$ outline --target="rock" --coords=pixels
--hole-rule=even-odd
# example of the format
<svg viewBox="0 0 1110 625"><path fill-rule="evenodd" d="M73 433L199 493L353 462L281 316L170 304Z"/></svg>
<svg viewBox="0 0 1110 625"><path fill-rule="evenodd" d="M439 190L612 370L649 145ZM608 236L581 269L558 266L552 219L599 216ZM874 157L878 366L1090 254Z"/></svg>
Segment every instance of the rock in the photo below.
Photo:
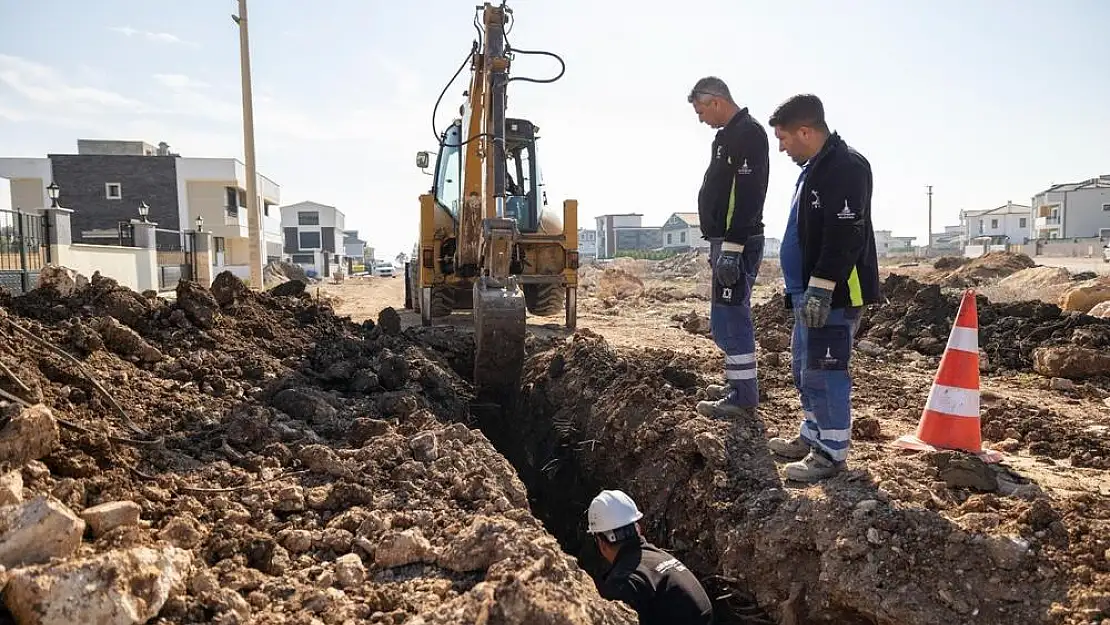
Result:
<svg viewBox="0 0 1110 625"><path fill-rule="evenodd" d="M283 545L290 553L297 554L304 553L312 549L313 543L313 537L310 531L301 529L284 531L278 536Z"/></svg>
<svg viewBox="0 0 1110 625"><path fill-rule="evenodd" d="M483 516L479 516L452 540L437 559L437 563L443 568L460 573L483 570L487 570L497 562L507 557L512 552L511 545L514 529L512 522L503 518L497 519Z"/></svg>
<svg viewBox="0 0 1110 625"><path fill-rule="evenodd" d="M359 586L364 582L366 575L366 571L360 557L356 554L352 553L348 553L336 559L335 566L336 579L341 586L347 588Z"/></svg>
<svg viewBox="0 0 1110 625"><path fill-rule="evenodd" d="M419 528L413 528L399 532L394 532L383 537L375 549L374 558L375 565L382 568L391 568L421 562L429 561L432 554L431 544L422 534Z"/></svg>
<svg viewBox="0 0 1110 625"><path fill-rule="evenodd" d="M88 525L94 537L98 537L118 527L138 525L142 509L140 505L131 501L115 501L101 504L85 509L80 516Z"/></svg>
<svg viewBox="0 0 1110 625"><path fill-rule="evenodd" d="M1028 541L1018 536L992 536L987 538L986 545L990 557L999 568L1010 570L1018 568L1022 559L1028 551L1030 546Z"/></svg>
<svg viewBox="0 0 1110 625"><path fill-rule="evenodd" d="M874 342L867 340L861 340L857 343L856 347L860 352L870 356L875 357L882 355L886 350Z"/></svg>
<svg viewBox="0 0 1110 625"><path fill-rule="evenodd" d="M192 549L199 545L206 536L206 531L201 523L191 514L186 512L171 518L159 532L158 537L174 546L184 549Z"/></svg>
<svg viewBox="0 0 1110 625"><path fill-rule="evenodd" d="M60 434L57 423L49 409L40 403L28 408L24 408L0 429L0 468L17 469L31 461L40 459L50 454L58 443Z"/></svg>
<svg viewBox="0 0 1110 625"><path fill-rule="evenodd" d="M874 440L880 438L882 433L881 423L877 418L864 416L852 420L852 434L853 438Z"/></svg>
<svg viewBox="0 0 1110 625"><path fill-rule="evenodd" d="M277 500L274 506L274 511L285 512L293 512L302 511L306 509L305 497L303 489L300 485L288 485L282 487L277 494Z"/></svg>
<svg viewBox="0 0 1110 625"><path fill-rule="evenodd" d="M356 419L351 425L348 431L348 438L357 446L361 446L371 439L381 436L389 432L390 428L390 423L384 420L362 417Z"/></svg>
<svg viewBox="0 0 1110 625"><path fill-rule="evenodd" d="M222 307L228 307L247 300L250 296L250 290L242 280L229 271L223 271L216 276L213 281L210 290L216 302Z"/></svg>
<svg viewBox="0 0 1110 625"><path fill-rule="evenodd" d="M18 504L22 502L23 478L21 471L14 470L0 476L0 507Z"/></svg>
<svg viewBox="0 0 1110 625"><path fill-rule="evenodd" d="M18 566L43 563L55 557L69 557L79 548L86 524L68 508L51 496L41 495L20 505L0 508L0 566L11 568Z"/></svg>
<svg viewBox="0 0 1110 625"><path fill-rule="evenodd" d="M1074 379L1110 375L1110 355L1103 350L1099 350L1071 345L1065 346L1045 347L1037 348L1033 353L1033 367L1036 372L1047 377L1056 377Z"/></svg>
<svg viewBox="0 0 1110 625"><path fill-rule="evenodd" d="M278 392L269 403L275 408L295 418L317 424L326 424L335 418L338 411L313 389L288 388Z"/></svg>
<svg viewBox="0 0 1110 625"><path fill-rule="evenodd" d="M55 265L49 265L43 267L39 274L36 288L43 289L51 289L57 292L60 296L67 297L72 295L76 290L84 288L89 285L89 280L83 275L71 269Z"/></svg>
<svg viewBox="0 0 1110 625"><path fill-rule="evenodd" d="M409 442L415 458L424 462L434 462L439 456L438 442L435 432L425 431L413 437Z"/></svg>
<svg viewBox="0 0 1110 625"><path fill-rule="evenodd" d="M722 467L727 464L727 455L725 443L719 436L709 432L700 432L694 436L694 443L701 455L706 458L710 465Z"/></svg>
<svg viewBox="0 0 1110 625"><path fill-rule="evenodd" d="M1068 379L1056 377L1051 379L1050 387L1054 390L1059 391L1069 391L1073 390L1077 387L1074 382Z"/></svg>
<svg viewBox="0 0 1110 625"><path fill-rule="evenodd" d="M1088 315L1095 317L1106 319L1110 319L1110 300L1099 303L1096 305L1087 312Z"/></svg>
<svg viewBox="0 0 1110 625"><path fill-rule="evenodd" d="M140 625L155 617L172 593L183 587L193 558L189 552L173 547L159 549L137 547L133 549L109 552L98 556L53 566L45 565L20 569L13 572L4 593L4 602L18 623L42 625L71 625L81 623L101 625Z"/></svg>
<svg viewBox="0 0 1110 625"><path fill-rule="evenodd" d="M1102 277L1080 283L1061 294L1058 304L1062 310L1086 313L1099 304L1110 300L1110 278Z"/></svg>
<svg viewBox="0 0 1110 625"><path fill-rule="evenodd" d="M160 351L148 343L134 330L122 324L113 317L100 317L93 320L90 325L102 338L104 346L113 352L126 358L135 356L140 362L152 363L161 361L164 357Z"/></svg>
<svg viewBox="0 0 1110 625"><path fill-rule="evenodd" d="M995 492L998 488L998 480L993 470L979 458L973 455L949 451L940 451L932 454L930 460L939 470L941 479L951 488L969 488L983 492Z"/></svg>
<svg viewBox="0 0 1110 625"><path fill-rule="evenodd" d="M189 321L198 327L204 329L210 329L214 326L219 313L219 304L209 291L205 289L197 283L184 280L178 283L176 290L176 300L178 308L184 311Z"/></svg>
<svg viewBox="0 0 1110 625"><path fill-rule="evenodd" d="M401 320L399 315L395 309L391 307L386 307L379 313L377 323L384 333L390 335L396 335L401 333Z"/></svg>
<svg viewBox="0 0 1110 625"><path fill-rule="evenodd" d="M327 474L336 477L352 479L354 475L352 470L344 465L342 460L331 447L317 444L306 446L299 451L298 458L308 470Z"/></svg>
<svg viewBox="0 0 1110 625"><path fill-rule="evenodd" d="M305 290L308 284L304 281L299 279L292 279L275 286L267 292L274 297L293 297L301 295Z"/></svg>

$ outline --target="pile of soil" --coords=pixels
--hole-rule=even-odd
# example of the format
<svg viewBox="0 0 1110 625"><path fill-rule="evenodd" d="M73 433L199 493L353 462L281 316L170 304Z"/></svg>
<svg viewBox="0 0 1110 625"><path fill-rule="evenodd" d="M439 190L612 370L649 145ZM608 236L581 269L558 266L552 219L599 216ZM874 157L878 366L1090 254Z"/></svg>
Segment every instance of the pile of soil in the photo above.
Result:
<svg viewBox="0 0 1110 625"><path fill-rule="evenodd" d="M665 277L695 277L701 274L708 266L708 249L696 249L686 252L680 253L668 258L658 261L653 269L653 273L658 273Z"/></svg>
<svg viewBox="0 0 1110 625"><path fill-rule="evenodd" d="M960 265L949 271L936 267L941 272L930 280L945 287L958 288L974 286L994 281L1035 266L1034 261L1028 256L1024 254L1007 252L991 252Z"/></svg>
<svg viewBox="0 0 1110 625"><path fill-rule="evenodd" d="M1057 306L1041 302L990 303L985 296L976 295L976 305L979 322L979 345L992 371L1032 371L1033 355L1037 348L1056 346L1079 346L1095 350L1110 349L1110 320L1065 313ZM895 350L908 349L929 356L943 355L960 304L961 296L948 293L936 284L924 284L906 276L891 274L881 284L883 303L867 310L861 322L857 337L871 341L884 349ZM752 307L757 337L775 337L788 336L792 326L792 319L781 294L777 294L769 302Z"/></svg>
<svg viewBox="0 0 1110 625"><path fill-rule="evenodd" d="M375 323L354 324L307 295L284 297L252 292L227 272L208 290L187 281L178 286L176 301L141 296L101 276L65 296L48 287L0 301L0 358L20 382L0 372L0 389L49 408L62 425L60 442L48 455L21 468L25 498L48 493L77 513L99 503L127 500L140 504L143 524L123 527L84 543L81 554L168 543L190 551L193 564L183 588L176 588L159 615L161 623L516 623L635 623L635 615L624 606L599 599L590 578L568 558L529 510L528 496L512 467L471 423L471 387L455 371L468 369L466 349L440 354L436 348L459 341L426 328L403 334L390 309ZM5 412L19 407L1 400Z"/></svg>
<svg viewBox="0 0 1110 625"><path fill-rule="evenodd" d="M789 385L788 362L768 353L760 361L764 400L759 418L726 422L702 418L692 410L703 384L719 374L711 366L669 351L613 349L600 337L581 330L570 343L530 359L520 415L500 433L519 451L511 458L531 491L544 503L536 510L570 553L583 553L584 566L591 567L581 532L581 512L598 488L623 488L638 501L649 539L676 554L720 596L731 592L734 600L752 600L781 622L902 625L962 623L1098 623L1110 616L1110 569L1106 520L1110 517L1110 493L1073 492L1053 496L1002 467L988 467L970 456L954 452L899 454L865 440L875 435L858 434L850 470L820 485L801 487L783 482L763 444L770 431L796 432L798 413ZM876 369L858 383L856 399L861 405L892 401L907 377L902 371Z"/></svg>

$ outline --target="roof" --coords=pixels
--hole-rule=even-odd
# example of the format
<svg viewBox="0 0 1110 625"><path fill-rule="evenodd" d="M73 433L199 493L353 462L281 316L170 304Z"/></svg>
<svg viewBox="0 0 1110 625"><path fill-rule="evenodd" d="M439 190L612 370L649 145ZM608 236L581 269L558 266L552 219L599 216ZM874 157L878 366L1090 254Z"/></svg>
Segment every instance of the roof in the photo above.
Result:
<svg viewBox="0 0 1110 625"><path fill-rule="evenodd" d="M1031 206L1008 202L1008 203L991 209L969 210L963 211L964 217L979 217L987 215L999 215L1008 214L1027 215L1033 210Z"/></svg>
<svg viewBox="0 0 1110 625"><path fill-rule="evenodd" d="M1053 185L1036 195L1040 195L1048 193L1065 192L1069 192L1089 188L1110 188L1110 174L1105 174L1097 177L1078 182L1058 184Z"/></svg>
<svg viewBox="0 0 1110 625"><path fill-rule="evenodd" d="M700 226L700 216L698 213L688 212L675 212L667 219L668 223L672 219L676 217L680 219L690 227L696 227Z"/></svg>

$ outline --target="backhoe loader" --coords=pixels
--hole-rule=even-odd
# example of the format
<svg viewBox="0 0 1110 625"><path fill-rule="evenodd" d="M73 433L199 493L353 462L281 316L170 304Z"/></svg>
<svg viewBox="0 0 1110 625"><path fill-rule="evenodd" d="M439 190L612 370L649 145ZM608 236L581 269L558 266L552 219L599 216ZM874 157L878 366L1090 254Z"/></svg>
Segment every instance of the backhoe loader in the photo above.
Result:
<svg viewBox="0 0 1110 625"><path fill-rule="evenodd" d="M476 348L474 383L480 393L503 397L519 386L524 356L527 312L544 317L563 312L568 330L576 326L578 250L577 245L577 200L564 200L561 215L549 210L537 153L538 126L525 118L507 117L507 85L516 80L547 84L558 80L566 69L561 58L550 52L515 49L507 41L513 18L510 7L487 3L477 8L474 25L480 35L433 108L433 121L444 95L466 66L470 67L470 83L458 116L444 132L436 134L439 145L434 167L432 188L420 196L419 239L406 266L406 307L419 311L424 326L459 309L472 309ZM548 79L508 76L513 57L528 54L544 55L556 58L562 67L558 76ZM417 152L417 166L425 171L431 163L430 152Z"/></svg>

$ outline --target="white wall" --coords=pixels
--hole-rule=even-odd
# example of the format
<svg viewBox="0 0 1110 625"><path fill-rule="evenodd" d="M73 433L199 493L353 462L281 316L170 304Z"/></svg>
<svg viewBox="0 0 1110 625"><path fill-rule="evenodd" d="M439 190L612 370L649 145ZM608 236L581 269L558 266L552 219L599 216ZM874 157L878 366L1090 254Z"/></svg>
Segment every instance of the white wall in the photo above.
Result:
<svg viewBox="0 0 1110 625"><path fill-rule="evenodd" d="M55 264L69 268L89 278L98 270L103 276L112 278L120 284L138 292L149 290L158 290L158 272L157 255L155 250L112 246L75 244L68 246L52 246L52 257L56 257Z"/></svg>
<svg viewBox="0 0 1110 625"><path fill-rule="evenodd" d="M45 187L53 180L52 167L49 158L19 158L9 157L0 159L0 177L8 180L31 179L39 180L41 188L40 195L41 202L40 207L50 206L50 201ZM9 185L6 196L11 203L11 189Z"/></svg>

